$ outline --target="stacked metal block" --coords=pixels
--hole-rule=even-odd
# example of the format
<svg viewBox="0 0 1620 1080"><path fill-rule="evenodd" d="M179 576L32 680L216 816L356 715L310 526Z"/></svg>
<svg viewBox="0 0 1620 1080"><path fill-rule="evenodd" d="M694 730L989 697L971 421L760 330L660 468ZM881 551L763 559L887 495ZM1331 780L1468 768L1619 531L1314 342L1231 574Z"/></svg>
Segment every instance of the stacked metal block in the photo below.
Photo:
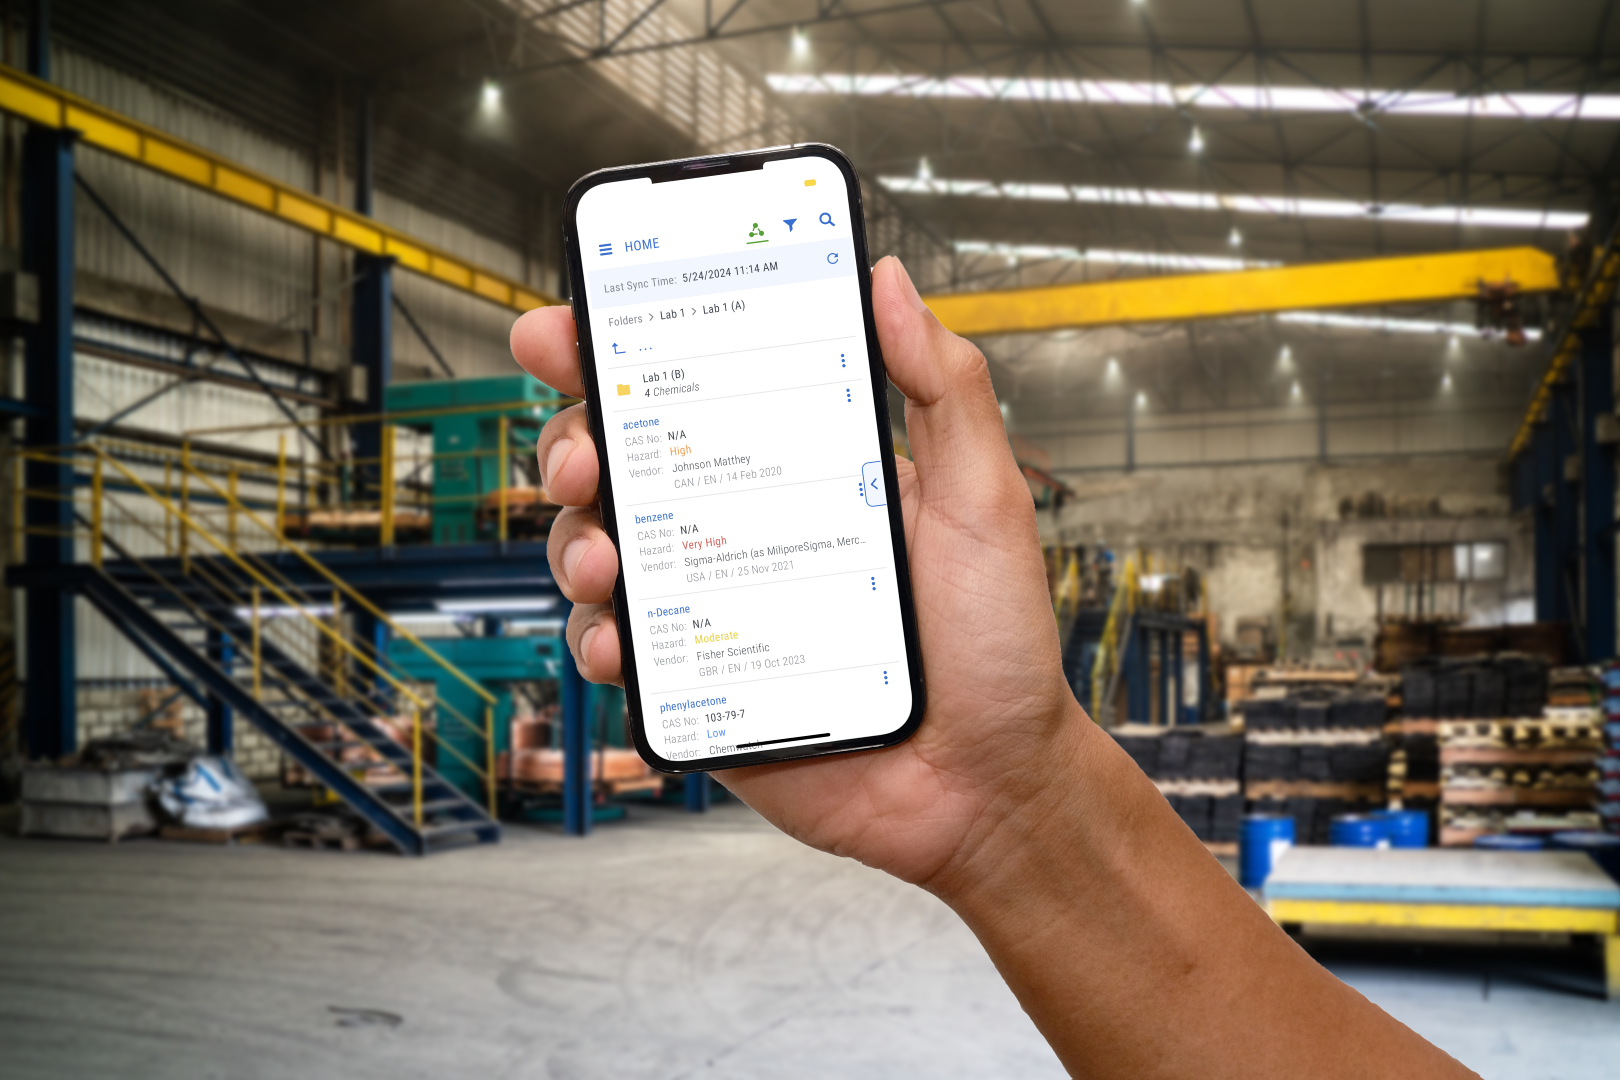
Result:
<svg viewBox="0 0 1620 1080"><path fill-rule="evenodd" d="M1598 764L1598 812L1605 829L1612 833L1620 833L1620 661L1611 661L1602 672L1603 705L1602 724L1602 739L1604 750Z"/></svg>
<svg viewBox="0 0 1620 1080"><path fill-rule="evenodd" d="M1236 843L1244 805L1239 783L1243 765L1244 744L1242 737L1225 729L1215 730L1194 727L1171 729L1130 725L1113 730L1112 735L1152 780L1198 838L1212 844Z"/></svg>

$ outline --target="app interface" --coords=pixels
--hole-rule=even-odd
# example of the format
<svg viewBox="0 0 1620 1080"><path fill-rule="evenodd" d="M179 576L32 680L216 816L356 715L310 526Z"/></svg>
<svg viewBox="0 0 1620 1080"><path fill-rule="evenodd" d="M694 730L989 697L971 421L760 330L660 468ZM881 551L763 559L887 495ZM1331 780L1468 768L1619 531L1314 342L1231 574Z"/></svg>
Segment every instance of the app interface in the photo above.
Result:
<svg viewBox="0 0 1620 1080"><path fill-rule="evenodd" d="M604 420L629 610L617 613L633 640L647 740L656 754L681 762L887 734L904 725L912 705L882 462L889 434L876 431L873 394L860 298L847 188L836 165L818 157L769 162L762 170L659 183L637 180L599 185L582 196L576 218L598 382L592 390Z"/></svg>

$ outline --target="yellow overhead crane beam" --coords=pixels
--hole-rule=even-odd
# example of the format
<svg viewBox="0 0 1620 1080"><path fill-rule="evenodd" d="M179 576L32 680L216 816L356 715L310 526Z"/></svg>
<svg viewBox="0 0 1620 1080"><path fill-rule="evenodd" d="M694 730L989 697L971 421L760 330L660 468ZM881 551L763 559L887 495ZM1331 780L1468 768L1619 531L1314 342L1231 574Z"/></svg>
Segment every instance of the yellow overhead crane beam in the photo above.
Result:
<svg viewBox="0 0 1620 1080"><path fill-rule="evenodd" d="M1092 326L1229 317L1306 309L1441 301L1477 298L1482 283L1514 282L1521 292L1549 291L1560 287L1553 257L1532 247L1517 247L1439 254L1311 264L1279 268L1169 276L930 296L923 299L946 327L964 336L1043 331Z"/></svg>
<svg viewBox="0 0 1620 1080"><path fill-rule="evenodd" d="M219 155L96 104L8 66L0 65L0 110L44 127L76 130L84 143L358 251L394 257L399 265L441 283L519 312L563 301L391 228L376 220L242 166Z"/></svg>

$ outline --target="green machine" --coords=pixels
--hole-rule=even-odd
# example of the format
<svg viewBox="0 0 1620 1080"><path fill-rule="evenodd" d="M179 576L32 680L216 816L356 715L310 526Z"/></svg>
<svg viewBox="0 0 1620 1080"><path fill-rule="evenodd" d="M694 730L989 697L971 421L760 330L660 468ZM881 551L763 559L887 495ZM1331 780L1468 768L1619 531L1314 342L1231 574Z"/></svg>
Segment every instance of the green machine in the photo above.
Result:
<svg viewBox="0 0 1620 1080"><path fill-rule="evenodd" d="M561 636L503 636L429 639L429 646L497 698L492 714L497 754L509 749L510 723L515 707L513 683L556 681L561 677L564 640ZM437 699L479 726L483 724L483 704L473 690L439 666L410 641L396 638L388 643L388 657L406 679L434 682ZM455 752L440 750L436 767L442 776L472 797L483 798L482 780L461 758L484 768L485 749L481 730L473 731L451 714L438 717L437 732L440 742ZM584 715L592 743L618 747L626 747L624 692L620 687L585 683Z"/></svg>
<svg viewBox="0 0 1620 1080"><path fill-rule="evenodd" d="M485 378L444 380L392 384L385 389L384 406L389 415L404 414L392 423L431 433L433 444L432 541L437 544L469 543L480 540L479 509L501 486L501 470L509 465L511 450L532 452L536 430L559 409L557 392L528 375L518 374ZM507 454L500 454L500 419L506 418ZM409 415L438 410L457 410L431 416Z"/></svg>

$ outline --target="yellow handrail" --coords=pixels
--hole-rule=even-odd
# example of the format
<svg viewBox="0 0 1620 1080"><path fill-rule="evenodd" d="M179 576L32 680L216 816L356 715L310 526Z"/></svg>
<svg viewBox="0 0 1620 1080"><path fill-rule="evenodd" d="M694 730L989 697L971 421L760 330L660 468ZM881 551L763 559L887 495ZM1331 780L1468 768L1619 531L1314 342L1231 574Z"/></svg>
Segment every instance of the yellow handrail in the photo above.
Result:
<svg viewBox="0 0 1620 1080"><path fill-rule="evenodd" d="M353 656L420 708L427 704L413 691L361 653L317 616L307 610L292 597L196 522L190 516L171 504L120 462L92 446L93 452L104 457L131 482L168 512L178 515L185 529L192 530L258 583L266 588L282 603L315 626L341 649ZM205 476L199 476L207 485L214 486ZM493 697L478 688L493 702Z"/></svg>
<svg viewBox="0 0 1620 1080"><path fill-rule="evenodd" d="M287 544L282 537L276 536L277 547L285 547L299 557L302 561L355 603L389 627L391 632L416 646L443 669L454 676L486 702L493 704L497 699L476 682L457 669L415 635L398 624L316 559L297 545ZM206 476L198 474L197 478L223 498L230 500L231 496ZM267 523L249 508L240 506L241 512L262 529L269 530Z"/></svg>
<svg viewBox="0 0 1620 1080"><path fill-rule="evenodd" d="M1118 639L1123 630L1123 621L1135 613L1138 587L1135 559L1127 559L1121 569L1120 580L1111 603L1093 666L1092 679L1092 704L1091 715L1094 721L1101 715L1104 693L1116 667L1120 650Z"/></svg>

